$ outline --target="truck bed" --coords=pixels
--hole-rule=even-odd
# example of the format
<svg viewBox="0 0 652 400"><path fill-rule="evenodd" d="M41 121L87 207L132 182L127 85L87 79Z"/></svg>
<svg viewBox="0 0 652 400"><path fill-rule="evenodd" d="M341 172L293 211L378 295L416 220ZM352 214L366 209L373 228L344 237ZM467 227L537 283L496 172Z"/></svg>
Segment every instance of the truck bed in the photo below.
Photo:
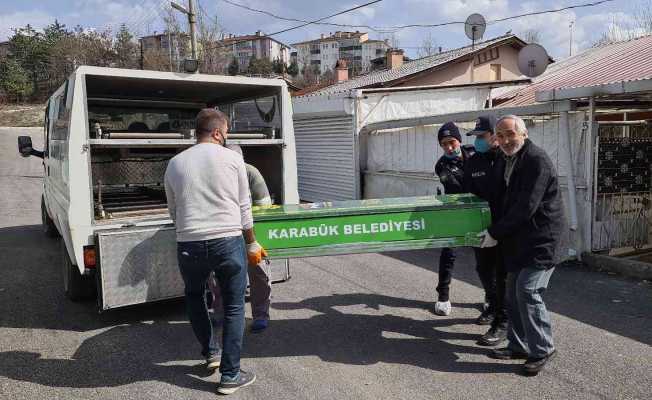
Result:
<svg viewBox="0 0 652 400"><path fill-rule="evenodd" d="M156 215L161 214L168 214L164 188L160 186L140 186L138 187L104 188L98 188L94 196L95 200L94 208L96 220L113 220L118 218Z"/></svg>

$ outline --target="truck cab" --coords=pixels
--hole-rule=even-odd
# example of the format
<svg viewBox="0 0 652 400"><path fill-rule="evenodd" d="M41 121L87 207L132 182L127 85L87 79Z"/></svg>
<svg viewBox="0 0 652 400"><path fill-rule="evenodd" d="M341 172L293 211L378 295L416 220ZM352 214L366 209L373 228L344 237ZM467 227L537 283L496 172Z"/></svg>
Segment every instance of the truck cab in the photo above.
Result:
<svg viewBox="0 0 652 400"><path fill-rule="evenodd" d="M291 103L286 84L284 80L119 69L82 66L77 69L49 99L44 120L44 149L33 149L30 137L19 137L19 151L24 156L42 157L44 168L43 196L41 200L43 225L45 234L62 237L62 265L66 295L74 300L97 294L100 310L183 296L183 285L177 267L174 227L168 213L163 180L168 161L176 154L195 144L194 120L198 111L207 107L215 107L229 115L230 125L228 143L241 145L244 161L258 168L264 176L274 204L298 204L296 160ZM274 260L273 269L287 270L287 260Z"/></svg>

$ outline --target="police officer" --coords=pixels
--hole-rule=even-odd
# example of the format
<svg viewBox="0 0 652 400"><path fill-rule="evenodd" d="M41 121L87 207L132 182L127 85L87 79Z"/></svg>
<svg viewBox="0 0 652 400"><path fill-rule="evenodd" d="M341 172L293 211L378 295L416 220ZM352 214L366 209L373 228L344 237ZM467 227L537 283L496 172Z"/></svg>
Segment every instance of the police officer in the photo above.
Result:
<svg viewBox="0 0 652 400"><path fill-rule="evenodd" d="M478 344L486 346L495 346L506 339L507 331L507 319L505 305L505 288L506 274L503 267L498 247L489 247L487 248L474 248L476 260L476 269L485 292L485 298L488 304L476 321L480 325L491 325L489 330L479 339ZM495 219L495 205L492 196L492 170L500 151L494 137L495 120L494 116L480 116L477 121L475 128L466 134L468 136L475 135L474 147L476 152L465 162L465 173L464 180L466 191L476 195L489 203L493 219Z"/></svg>
<svg viewBox="0 0 652 400"><path fill-rule="evenodd" d="M473 154L473 147L467 145L463 146L461 136L458 127L452 122L447 122L438 130L438 141L444 153L437 162L435 166L435 171L444 187L445 194L465 193L464 178L464 164ZM456 255L454 249L448 248L443 248L440 253L439 268L439 280L437 288L438 296L438 300L435 304L433 312L438 315L446 316L451 314L451 305L449 297L450 286Z"/></svg>

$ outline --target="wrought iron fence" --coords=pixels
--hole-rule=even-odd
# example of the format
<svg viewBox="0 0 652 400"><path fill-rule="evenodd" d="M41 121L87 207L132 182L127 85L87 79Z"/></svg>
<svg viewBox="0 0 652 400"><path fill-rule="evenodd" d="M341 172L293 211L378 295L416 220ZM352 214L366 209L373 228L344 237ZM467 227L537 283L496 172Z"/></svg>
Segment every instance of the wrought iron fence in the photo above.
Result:
<svg viewBox="0 0 652 400"><path fill-rule="evenodd" d="M600 124L594 210L593 249L597 251L625 247L631 247L638 249L652 242L652 125L645 121L629 121Z"/></svg>
<svg viewBox="0 0 652 400"><path fill-rule="evenodd" d="M624 192L620 193L600 193L597 198L593 240L593 250L597 251L625 247L631 247L638 249L651 243L652 228L652 192Z"/></svg>

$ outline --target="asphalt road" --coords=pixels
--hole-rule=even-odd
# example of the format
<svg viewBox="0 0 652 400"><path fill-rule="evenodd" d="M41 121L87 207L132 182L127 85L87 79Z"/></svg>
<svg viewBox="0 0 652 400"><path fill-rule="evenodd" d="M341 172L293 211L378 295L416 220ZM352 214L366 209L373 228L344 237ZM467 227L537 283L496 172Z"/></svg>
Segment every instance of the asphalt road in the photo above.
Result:
<svg viewBox="0 0 652 400"><path fill-rule="evenodd" d="M486 357L487 350L474 344L485 328L473 324L482 295L469 251L462 251L452 287L453 312L450 317L438 317L430 313L436 279L437 250L420 252L328 257L292 261L292 280L274 285L271 327L263 334L246 336L242 365L258 374L258 382L231 397L242 399L649 399L652 385L652 289L650 284L586 270L578 266L557 268L545 298L553 314L554 332L559 355L539 377L520 376L520 362L500 362ZM181 300L97 314L92 303L72 303L64 299L61 280L59 242L45 237L40 230L39 203L42 171L38 158L22 159L16 153L16 135L26 129L0 129L0 399L213 399L218 375L206 376Z"/></svg>

